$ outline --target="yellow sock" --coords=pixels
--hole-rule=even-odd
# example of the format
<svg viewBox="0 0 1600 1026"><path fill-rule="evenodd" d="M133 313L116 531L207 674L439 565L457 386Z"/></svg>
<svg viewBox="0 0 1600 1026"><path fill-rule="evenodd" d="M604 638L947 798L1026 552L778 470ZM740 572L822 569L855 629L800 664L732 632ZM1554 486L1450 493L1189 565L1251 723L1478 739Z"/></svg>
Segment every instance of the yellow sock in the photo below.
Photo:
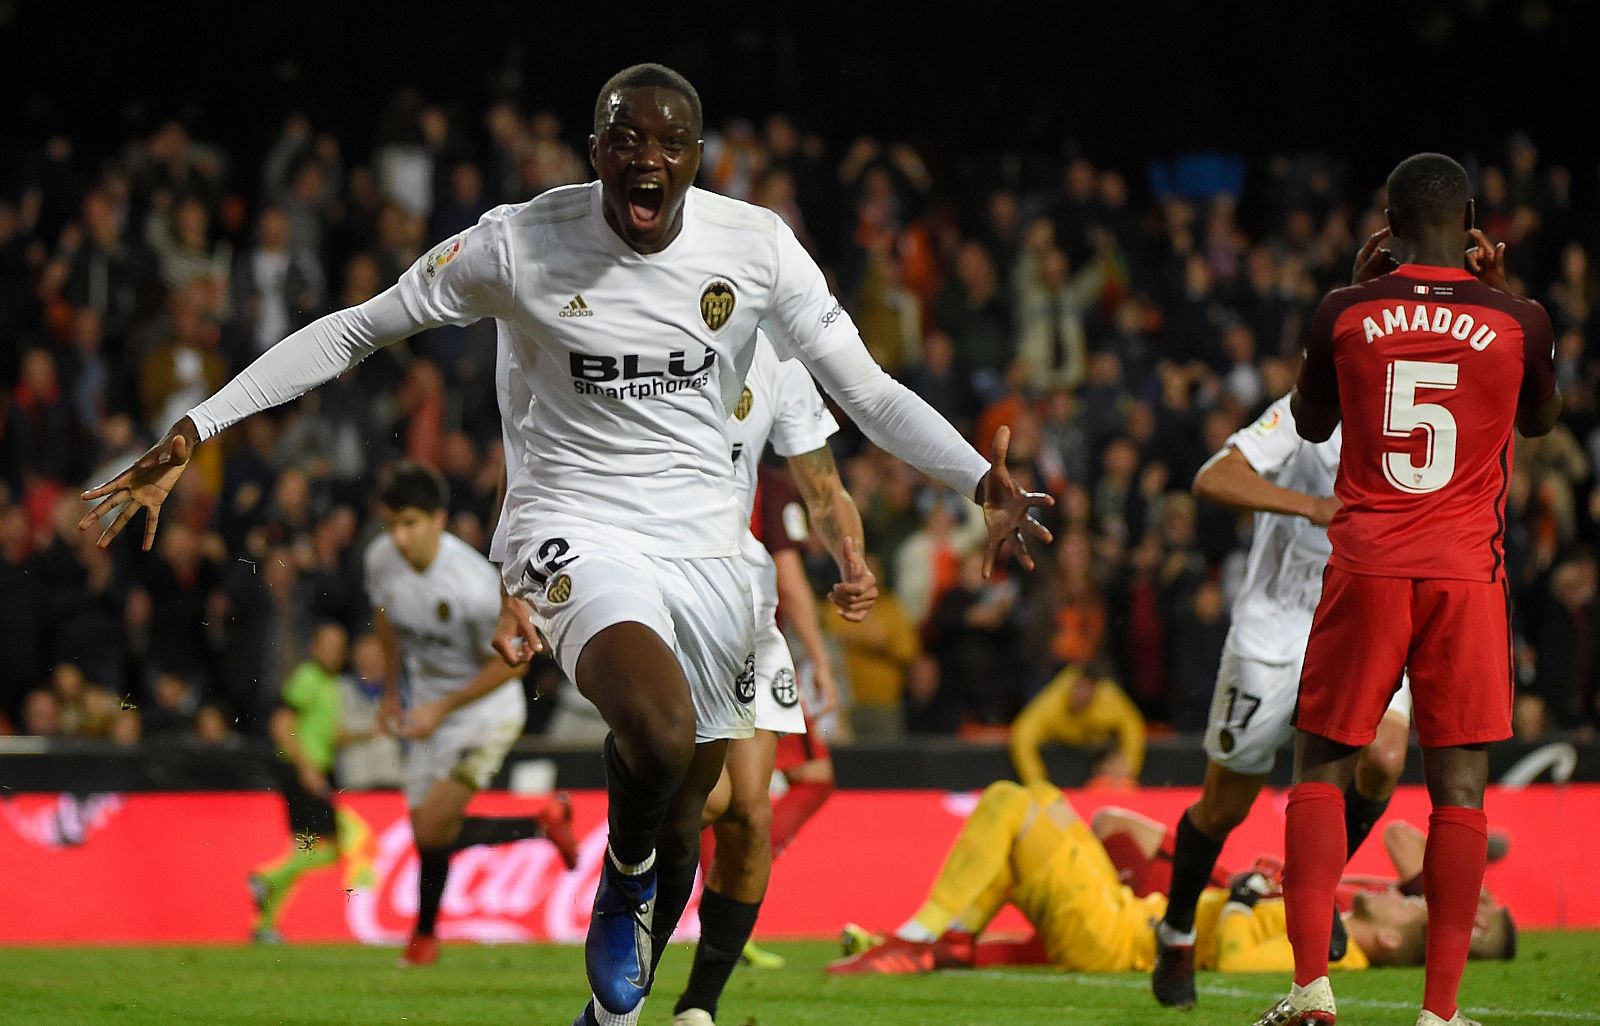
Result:
<svg viewBox="0 0 1600 1026"><path fill-rule="evenodd" d="M971 932L980 932L1004 904L1004 895L1011 887L1010 853L1013 843L1033 812L1033 801L1026 789L1012 782L998 782L986 789L964 826L931 889L927 901L908 924L934 937L956 925Z"/></svg>

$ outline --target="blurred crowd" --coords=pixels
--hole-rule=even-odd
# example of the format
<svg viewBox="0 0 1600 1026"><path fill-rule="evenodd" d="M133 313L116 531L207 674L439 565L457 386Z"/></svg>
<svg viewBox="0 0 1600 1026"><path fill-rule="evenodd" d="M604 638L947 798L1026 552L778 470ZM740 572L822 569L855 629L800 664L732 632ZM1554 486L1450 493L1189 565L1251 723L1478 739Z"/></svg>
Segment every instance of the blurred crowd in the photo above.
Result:
<svg viewBox="0 0 1600 1026"><path fill-rule="evenodd" d="M184 412L294 328L380 292L431 244L472 224L483 210L589 177L581 127L504 102L467 117L402 90L368 139L336 138L299 115L286 119L262 161L247 164L170 121L110 152L84 153L70 134L40 139L0 193L0 714L12 732L112 738L184 736L215 742L263 730L281 682L308 657L370 696L376 678L359 554L378 528L371 496L378 473L400 456L437 466L451 483L450 529L484 549L501 468L492 324L435 330L379 353L339 380L202 448L165 513L153 552L140 552L134 536L103 551L78 527L80 488L120 470ZM1030 576L1010 567L983 578L977 509L876 450L847 424L835 449L862 512L885 598L861 625L825 614L847 696L840 733L996 735L1065 668L1117 685L1157 730L1200 731L1249 540L1249 517L1195 503L1188 485L1204 460L1294 384L1302 336L1319 297L1346 281L1357 242L1381 223L1382 194L1327 157L1193 154L1134 170L1066 151L1042 188L1019 188L1007 162L945 175L908 144L866 138L833 148L780 115L708 130L701 186L774 208L823 263L876 358L986 450L998 425L1012 426L1012 474L1058 499L1044 519L1057 536ZM1556 326L1564 421L1547 439L1518 442L1507 539L1517 612L1518 731L1527 736L1600 724L1595 542L1600 520L1596 246L1595 169L1551 165L1520 135L1473 163L1481 228L1508 245L1516 289L1545 303ZM336 668L310 650L315 630L340 626ZM808 561L820 590L834 570L817 550ZM562 688L546 666L535 674L549 693Z"/></svg>

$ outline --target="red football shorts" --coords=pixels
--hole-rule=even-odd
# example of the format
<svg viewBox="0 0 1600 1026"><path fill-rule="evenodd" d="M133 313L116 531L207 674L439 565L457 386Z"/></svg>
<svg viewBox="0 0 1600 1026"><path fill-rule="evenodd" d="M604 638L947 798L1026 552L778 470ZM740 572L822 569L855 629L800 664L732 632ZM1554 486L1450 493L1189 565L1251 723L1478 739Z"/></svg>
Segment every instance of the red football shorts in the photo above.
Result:
<svg viewBox="0 0 1600 1026"><path fill-rule="evenodd" d="M781 774L809 762L831 758L827 742L808 714L805 718L806 733L780 735L777 740L775 770Z"/></svg>
<svg viewBox="0 0 1600 1026"><path fill-rule="evenodd" d="M1298 729L1356 747L1370 744L1404 670L1409 672L1414 703L1413 718L1423 747L1439 747L1500 741L1510 737L1513 695L1508 592L1504 582L1395 578L1355 574L1329 566L1302 670L1295 722Z"/></svg>

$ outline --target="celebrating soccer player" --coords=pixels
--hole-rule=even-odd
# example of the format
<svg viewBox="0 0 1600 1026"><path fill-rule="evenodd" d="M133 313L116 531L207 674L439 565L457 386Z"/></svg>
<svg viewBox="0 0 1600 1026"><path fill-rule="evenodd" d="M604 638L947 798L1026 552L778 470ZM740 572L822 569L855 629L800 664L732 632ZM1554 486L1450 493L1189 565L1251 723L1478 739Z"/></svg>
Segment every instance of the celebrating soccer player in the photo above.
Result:
<svg viewBox="0 0 1600 1026"><path fill-rule="evenodd" d="M452 854L469 846L503 844L545 835L555 844L569 870L576 865L577 851L568 803L560 798L536 817L464 816L469 801L496 774L509 748L522 733L526 712L519 669L505 662L489 644L500 613L500 576L482 555L445 530L448 488L436 470L405 462L393 469L380 494L387 530L370 544L365 555L365 584L374 607L375 627L385 654L385 725L411 740L406 759L405 794L420 860L417 924L400 964L415 967L436 962L440 950L435 929ZM410 707L400 714L398 688L402 658L410 691Z"/></svg>
<svg viewBox="0 0 1600 1026"><path fill-rule="evenodd" d="M1259 1019L1260 1026L1334 1024L1337 1010L1327 976L1331 910L1347 852L1344 803L1360 748L1370 742L1404 670L1409 670L1427 785L1432 802L1423 873L1428 915L1425 995L1418 1026L1470 1023L1456 1007L1486 860L1487 745L1510 737L1513 681L1504 535L1514 427L1527 437L1546 434L1559 415L1550 320L1541 307L1506 292L1503 251L1473 227L1474 210L1466 171L1450 157L1424 152L1401 161L1388 178L1388 249L1396 270L1326 296L1315 313L1293 408L1298 432L1309 441L1322 442L1343 422L1343 445L1335 491L1342 504L1328 528L1332 550L1305 657L1297 711L1296 771L1287 811L1284 889L1296 970L1292 992Z"/></svg>
<svg viewBox="0 0 1600 1026"><path fill-rule="evenodd" d="M103 543L146 508L145 543L153 542L159 510L198 444L246 416L295 397L341 373L375 350L428 328L492 317L498 321L500 403L508 466L508 492L492 550L512 604L506 611L528 652L542 632L562 668L612 727L605 747L610 841L585 949L592 999L578 1023L636 1023L659 956L692 892L705 798L720 776L726 742L753 734L754 614L725 421L737 404L761 326L782 354L798 357L866 434L886 450L985 505L986 569L1007 548L1031 568L1024 537L1050 539L1028 510L1051 499L1018 489L1005 467L1008 431L997 433L993 464L973 449L945 420L876 364L814 261L775 212L693 188L702 152L702 106L694 87L671 69L649 64L626 68L605 85L597 100L589 152L598 182L552 190L526 203L500 207L417 261L394 287L361 305L329 314L289 336L180 421L129 470L84 495L101 501L80 526L115 510ZM518 616L520 599L531 605L531 622Z"/></svg>

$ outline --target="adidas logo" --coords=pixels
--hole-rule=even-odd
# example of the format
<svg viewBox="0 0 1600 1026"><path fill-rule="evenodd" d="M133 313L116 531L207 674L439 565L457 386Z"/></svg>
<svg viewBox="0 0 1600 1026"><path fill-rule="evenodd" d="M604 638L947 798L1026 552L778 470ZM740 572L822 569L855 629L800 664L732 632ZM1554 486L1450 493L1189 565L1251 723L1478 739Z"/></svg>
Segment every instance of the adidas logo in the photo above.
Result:
<svg viewBox="0 0 1600 1026"><path fill-rule="evenodd" d="M593 312L588 306L581 295L576 295L569 304L558 312L558 316L564 318L593 316Z"/></svg>

